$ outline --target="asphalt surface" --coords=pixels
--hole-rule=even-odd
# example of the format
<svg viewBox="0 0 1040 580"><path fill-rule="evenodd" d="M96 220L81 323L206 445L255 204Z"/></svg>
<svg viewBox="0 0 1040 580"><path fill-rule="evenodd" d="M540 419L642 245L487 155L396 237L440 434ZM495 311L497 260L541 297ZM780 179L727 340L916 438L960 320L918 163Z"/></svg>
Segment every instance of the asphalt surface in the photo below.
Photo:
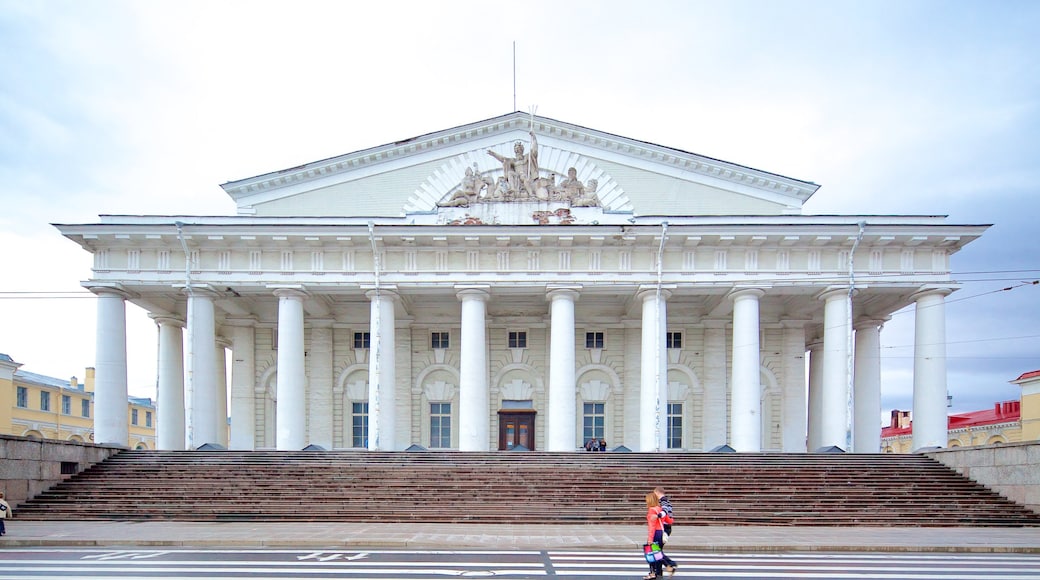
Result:
<svg viewBox="0 0 1040 580"><path fill-rule="evenodd" d="M37 546L262 548L316 548L423 549L578 550L629 549L641 546L647 537L644 525L500 525L349 523L129 521L19 521L17 517L7 520L7 534L0 538L0 548ZM1040 553L1040 527L1020 528L822 527L750 526L701 526L685 527L676 525L667 547L674 550L714 552L783 552L798 551Z"/></svg>

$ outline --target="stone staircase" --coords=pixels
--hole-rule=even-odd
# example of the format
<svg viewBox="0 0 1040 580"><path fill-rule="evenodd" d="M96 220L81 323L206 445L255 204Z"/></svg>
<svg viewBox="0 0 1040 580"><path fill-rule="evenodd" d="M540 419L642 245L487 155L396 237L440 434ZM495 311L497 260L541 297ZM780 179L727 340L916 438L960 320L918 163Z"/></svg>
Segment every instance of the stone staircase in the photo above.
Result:
<svg viewBox="0 0 1040 580"><path fill-rule="evenodd" d="M671 496L680 525L1040 526L1040 516L922 455L862 454L707 453L385 452L355 451L124 451L86 470L19 506L19 520L114 520L250 521L254 520L485 523L617 523L642 525L645 513L644 493L661 484Z"/></svg>

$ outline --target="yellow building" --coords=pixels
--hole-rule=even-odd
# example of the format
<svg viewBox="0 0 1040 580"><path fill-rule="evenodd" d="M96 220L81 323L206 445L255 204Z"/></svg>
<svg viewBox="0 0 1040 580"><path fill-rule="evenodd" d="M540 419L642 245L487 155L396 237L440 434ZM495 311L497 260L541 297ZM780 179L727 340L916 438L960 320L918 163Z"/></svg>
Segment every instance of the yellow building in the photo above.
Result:
<svg viewBox="0 0 1040 580"><path fill-rule="evenodd" d="M76 377L65 380L21 370L21 364L16 362L8 355L0 353L0 433L20 436L92 443L94 439L94 369L87 367L84 382L80 383ZM155 449L155 430L156 410L151 398L128 397L127 406L129 432L128 447L135 449Z"/></svg>
<svg viewBox="0 0 1040 580"><path fill-rule="evenodd" d="M1020 401L1004 401L995 403L993 408L949 415L947 419L948 447L992 445L1040 440L1040 369L1022 374L1010 383L1023 387ZM882 451L888 453L912 453L912 426L911 413L907 411L893 410L890 424L882 428L881 441Z"/></svg>
<svg viewBox="0 0 1040 580"><path fill-rule="evenodd" d="M1040 440L1040 370L1035 370L1021 375L1011 383L1020 385L1022 390L1021 399L1021 424L1023 440Z"/></svg>

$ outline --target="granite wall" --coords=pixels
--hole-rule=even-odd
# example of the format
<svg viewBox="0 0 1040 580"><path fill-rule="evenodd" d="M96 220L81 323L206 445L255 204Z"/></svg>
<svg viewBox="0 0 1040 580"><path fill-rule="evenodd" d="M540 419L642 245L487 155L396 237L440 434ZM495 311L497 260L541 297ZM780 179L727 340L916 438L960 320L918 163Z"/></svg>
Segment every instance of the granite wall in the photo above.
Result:
<svg viewBox="0 0 1040 580"><path fill-rule="evenodd" d="M19 504L94 464L102 461L125 449L121 447L52 440L45 440L0 434L0 489L5 493L6 499L15 509Z"/></svg>

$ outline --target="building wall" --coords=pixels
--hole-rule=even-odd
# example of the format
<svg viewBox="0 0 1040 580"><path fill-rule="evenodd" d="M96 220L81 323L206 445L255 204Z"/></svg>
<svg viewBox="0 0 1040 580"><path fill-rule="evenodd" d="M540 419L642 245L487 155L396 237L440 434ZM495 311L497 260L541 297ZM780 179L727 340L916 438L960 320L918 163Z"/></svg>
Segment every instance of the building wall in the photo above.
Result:
<svg viewBox="0 0 1040 580"><path fill-rule="evenodd" d="M75 442L46 440L0 434L0 490L4 491L7 500L13 507L81 471L119 452L120 448Z"/></svg>
<svg viewBox="0 0 1040 580"><path fill-rule="evenodd" d="M1021 408L1022 426L1021 440L1025 441L1033 441L1040 440L1040 381L1030 381L1032 382L1022 384Z"/></svg>
<svg viewBox="0 0 1040 580"><path fill-rule="evenodd" d="M2 365L0 372L0 434L68 442L89 443L93 441L93 422L94 418L93 389L94 368L87 368L84 383L44 384L30 380L15 370L7 374L2 370L9 367L16 369L19 365L15 363ZM130 398L126 409L129 428L128 447L135 449L156 449L156 410L150 399ZM24 405L19 405L18 395L19 389L25 389ZM43 409L43 397L46 393L50 409ZM64 407L63 400L67 397L68 407ZM56 379L49 382L60 382Z"/></svg>
<svg viewBox="0 0 1040 580"><path fill-rule="evenodd" d="M994 490L1015 502L1025 505L1035 512L1040 513L1040 441L1023 442L970 448L953 448L933 451L925 454L972 479Z"/></svg>
<svg viewBox="0 0 1040 580"><path fill-rule="evenodd" d="M604 403L605 422L603 436L610 448L621 445L637 449L639 436L642 328L639 321L623 318L575 322L575 450L583 446L583 404ZM395 356L396 396L395 440L400 450L414 444L430 447L430 404L451 403L451 448L459 448L461 331L456 319L431 316L397 323ZM709 332L703 325L677 322L666 330L681 335L682 347L666 349L667 364L668 404L682 404L682 450L709 450L730 440L728 381L731 374L732 331L723 324ZM312 327L306 331L307 401L314 401L307 414L308 441L332 448L352 448L352 406L368 401L369 368L373 363L369 349L354 349L354 334L370 332L367 323L349 324L337 323L330 334L320 333L320 350ZM506 401L529 401L535 412L535 449L545 449L549 374L550 323L542 317L508 319L489 317L487 331L489 449L498 449L499 413ZM762 399L762 451L805 451L804 334L777 323L763 328L760 368ZM265 326L254 329L253 449L275 448L277 372L276 330ZM315 365L317 351L331 351L332 373L319 370ZM526 332L527 348L511 348L508 343L509 332ZM432 332L448 333L449 348L433 349L430 345ZM588 332L603 332L604 348L585 348ZM722 408L722 412L710 417L708 410ZM232 417L231 430L236 430L236 419ZM657 427L665 432L666 421Z"/></svg>
<svg viewBox="0 0 1040 580"><path fill-rule="evenodd" d="M4 355L0 355L0 433L10 433L12 429L11 424L12 413L16 403L15 398L16 391L14 387L13 375L18 365Z"/></svg>

